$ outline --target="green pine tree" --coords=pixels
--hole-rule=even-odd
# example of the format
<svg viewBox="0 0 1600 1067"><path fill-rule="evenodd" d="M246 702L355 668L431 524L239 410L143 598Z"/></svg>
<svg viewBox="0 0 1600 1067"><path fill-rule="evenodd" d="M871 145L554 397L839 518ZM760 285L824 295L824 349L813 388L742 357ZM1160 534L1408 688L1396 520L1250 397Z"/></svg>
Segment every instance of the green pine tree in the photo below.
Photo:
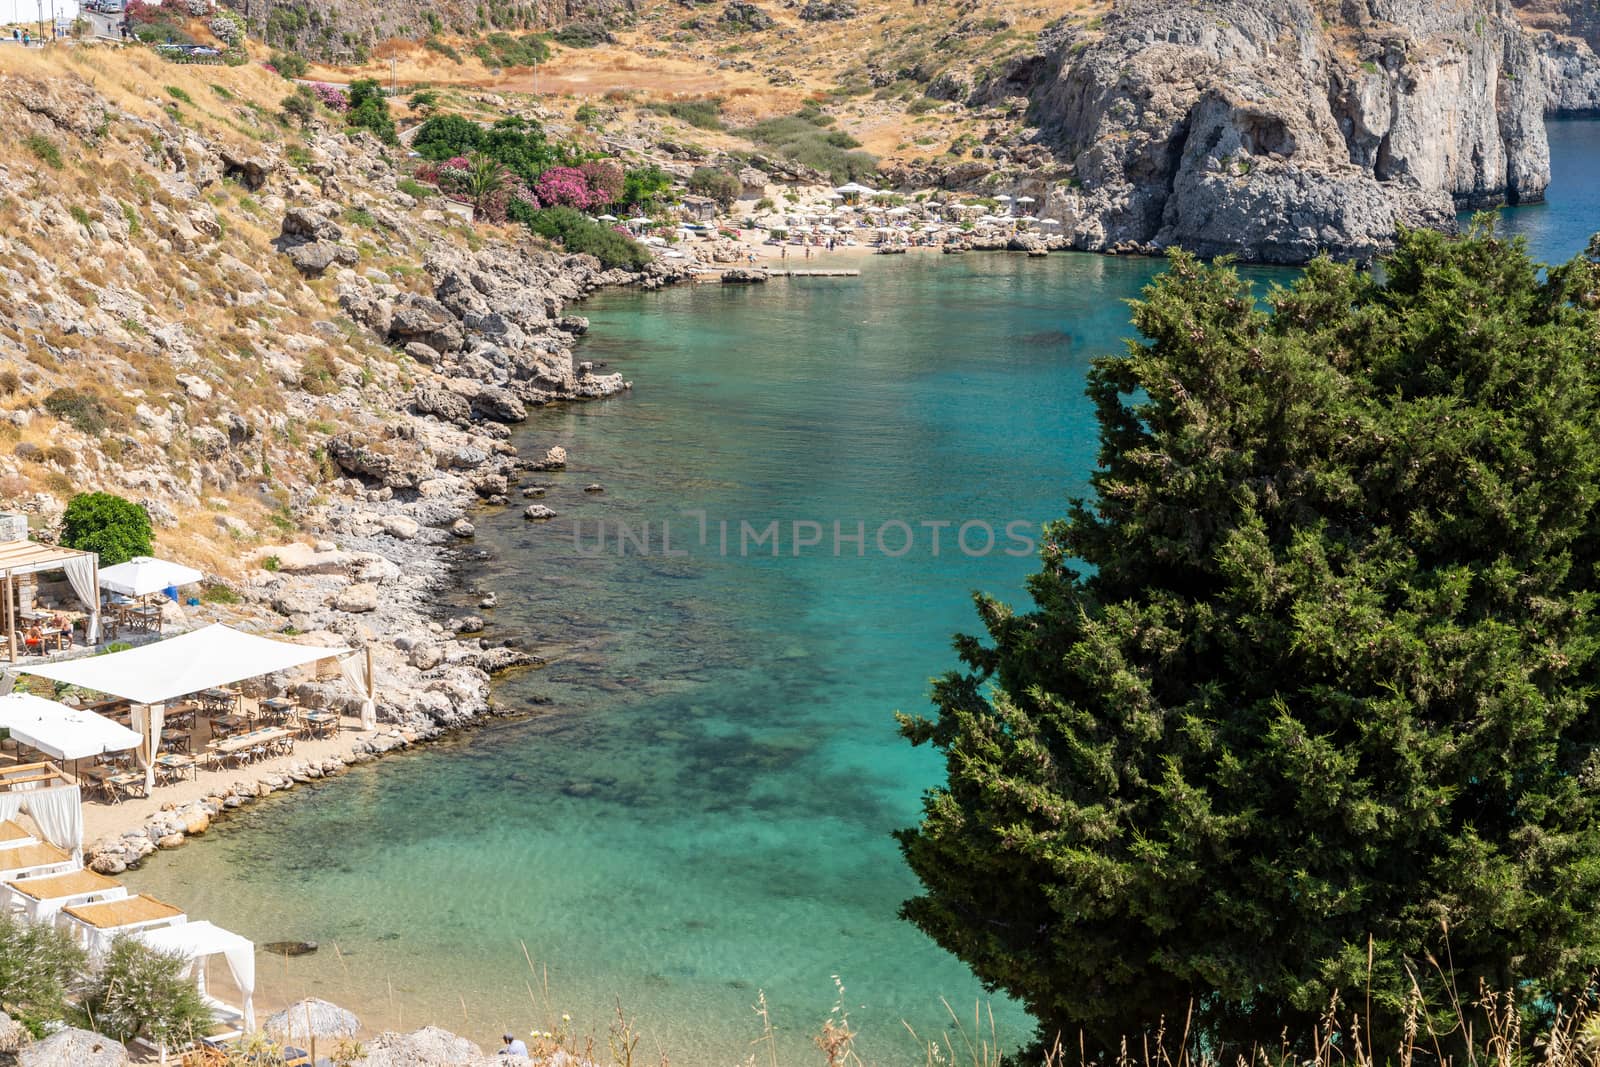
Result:
<svg viewBox="0 0 1600 1067"><path fill-rule="evenodd" d="M1121 1038L1184 1022L1211 1052L1310 1039L1315 1018L1338 996L1364 1012L1370 984L1369 1047L1392 1056L1413 977L1448 1031L1448 983L1469 1000L1483 980L1537 1014L1588 984L1600 957L1600 720L1594 709L1599 651L1600 366L1592 264L1579 259L1542 277L1521 246L1481 228L1460 242L1427 232L1405 234L1380 279L1324 260L1261 305L1235 271L1179 254L1134 308L1145 342L1094 364L1089 385L1102 433L1094 496L1048 527L1027 613L978 596L987 639L957 638L963 668L934 684L935 718L901 717L905 736L942 752L948 781L926 795L922 823L897 835L924 889L902 912L987 984L1021 999L1040 1024L1040 1039L1113 1055Z"/></svg>

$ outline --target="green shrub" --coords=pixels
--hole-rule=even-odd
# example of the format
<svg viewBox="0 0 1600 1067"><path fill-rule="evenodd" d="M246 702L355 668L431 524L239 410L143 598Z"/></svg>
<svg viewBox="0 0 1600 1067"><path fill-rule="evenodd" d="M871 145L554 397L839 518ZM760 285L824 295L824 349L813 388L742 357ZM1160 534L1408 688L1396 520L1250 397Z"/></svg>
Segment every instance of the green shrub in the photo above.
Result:
<svg viewBox="0 0 1600 1067"><path fill-rule="evenodd" d="M71 205L68 209L70 216L81 226L85 228L89 227L91 223L91 218L86 209L77 205Z"/></svg>
<svg viewBox="0 0 1600 1067"><path fill-rule="evenodd" d="M83 996L83 1007L99 1031L124 1042L140 1036L157 1045L179 1046L210 1029L214 1022L214 1014L200 996L194 979L188 974L191 964L185 956L154 951L132 936L118 936Z"/></svg>
<svg viewBox="0 0 1600 1067"><path fill-rule="evenodd" d="M711 167L699 167L692 172L686 183L689 193L716 199L725 209L736 200L743 187L738 177L726 171Z"/></svg>
<svg viewBox="0 0 1600 1067"><path fill-rule="evenodd" d="M424 158L437 161L449 159L455 156L464 156L478 150L486 133L481 125L456 114L432 115L419 126L412 140L412 148Z"/></svg>
<svg viewBox="0 0 1600 1067"><path fill-rule="evenodd" d="M309 86L300 85L289 95L283 98L280 105L285 121L293 121L303 128L309 125L317 113L318 102L314 92Z"/></svg>
<svg viewBox="0 0 1600 1067"><path fill-rule="evenodd" d="M826 130L833 118L811 108L794 115L769 119L734 132L793 161L826 173L835 181L857 180L876 174L877 158L869 153L851 150L859 147L859 142L843 131Z"/></svg>
<svg viewBox="0 0 1600 1067"><path fill-rule="evenodd" d="M240 597L235 591L226 585L218 584L208 584L203 587L199 598L206 603L214 603L232 605L240 602Z"/></svg>
<svg viewBox="0 0 1600 1067"><path fill-rule="evenodd" d="M530 34L517 38L506 32L494 32L474 46L474 54L488 65L503 67L527 67L546 60L550 57L549 45L542 36Z"/></svg>
<svg viewBox="0 0 1600 1067"><path fill-rule="evenodd" d="M61 542L65 547L99 553L101 566L111 566L139 556L151 555L153 532L149 516L142 506L110 493L95 492L74 496L64 512Z"/></svg>
<svg viewBox="0 0 1600 1067"><path fill-rule="evenodd" d="M105 429L107 412L103 401L93 393L68 387L60 387L48 395L43 402L46 410L59 419L69 423L84 433L97 434Z"/></svg>
<svg viewBox="0 0 1600 1067"><path fill-rule="evenodd" d="M408 99L408 106L414 110L430 110L438 105L439 95L435 90L420 90L413 93Z"/></svg>
<svg viewBox="0 0 1600 1067"><path fill-rule="evenodd" d="M351 207L344 212L344 219L353 225L369 228L375 227L377 223L375 218L368 209L361 207Z"/></svg>
<svg viewBox="0 0 1600 1067"><path fill-rule="evenodd" d="M63 1019L68 1012L67 997L86 962L86 957L66 933L44 924L29 923L7 913L0 913L0 1004L36 1037L43 1036L45 1025Z"/></svg>
<svg viewBox="0 0 1600 1067"><path fill-rule="evenodd" d="M182 87L168 85L164 87L166 92L172 97L180 102L192 105L193 101L189 94Z"/></svg>
<svg viewBox="0 0 1600 1067"><path fill-rule="evenodd" d="M309 69L309 64L305 57L297 53L273 52L269 60L270 66L286 79L295 79L304 77Z"/></svg>
<svg viewBox="0 0 1600 1067"><path fill-rule="evenodd" d="M581 21L568 24L555 32L552 37L557 43L574 48L588 48L611 42L615 39L601 23L593 21Z"/></svg>
<svg viewBox="0 0 1600 1067"><path fill-rule="evenodd" d="M720 116L723 101L717 97L683 101L655 102L645 105L647 110L670 116L696 128L711 130L723 128Z"/></svg>
<svg viewBox="0 0 1600 1067"><path fill-rule="evenodd" d="M348 127L368 130L385 143L392 145L398 143L397 132L386 100L376 79L361 79L349 83L348 90L350 107L346 115L346 123Z"/></svg>
<svg viewBox="0 0 1600 1067"><path fill-rule="evenodd" d="M42 162L54 169L62 169L63 161L59 148L53 140L42 134L35 133L29 135L24 142L29 151Z"/></svg>
<svg viewBox="0 0 1600 1067"><path fill-rule="evenodd" d="M532 211L519 201L512 201L508 213L511 218L524 223L532 232L559 242L570 252L593 255L607 268L621 268L638 271L649 263L651 258L645 248L631 239L572 208L555 207Z"/></svg>
<svg viewBox="0 0 1600 1067"><path fill-rule="evenodd" d="M641 167L631 168L625 171L623 189L619 202L648 211L652 209L662 200L666 199L673 184L673 176L655 164L648 164Z"/></svg>
<svg viewBox="0 0 1600 1067"><path fill-rule="evenodd" d="M234 94L226 87L219 84L213 83L209 86L215 94L221 99L225 101L230 101L234 99Z"/></svg>
<svg viewBox="0 0 1600 1067"><path fill-rule="evenodd" d="M411 178L402 178L396 183L398 190L420 201L436 194L437 190Z"/></svg>
<svg viewBox="0 0 1600 1067"><path fill-rule="evenodd" d="M600 119L603 111L588 102L578 105L574 113L574 120L581 124L590 124Z"/></svg>
<svg viewBox="0 0 1600 1067"><path fill-rule="evenodd" d="M143 228L137 211L129 204L125 202L119 202L123 215L128 227L130 237L138 235Z"/></svg>
<svg viewBox="0 0 1600 1067"><path fill-rule="evenodd" d="M430 36L423 41L425 47L450 59L457 64L461 64L463 59L458 50L434 36Z"/></svg>
<svg viewBox="0 0 1600 1067"><path fill-rule="evenodd" d="M261 562L262 567L265 571L276 573L281 569L281 559L276 555L270 555L263 558Z"/></svg>

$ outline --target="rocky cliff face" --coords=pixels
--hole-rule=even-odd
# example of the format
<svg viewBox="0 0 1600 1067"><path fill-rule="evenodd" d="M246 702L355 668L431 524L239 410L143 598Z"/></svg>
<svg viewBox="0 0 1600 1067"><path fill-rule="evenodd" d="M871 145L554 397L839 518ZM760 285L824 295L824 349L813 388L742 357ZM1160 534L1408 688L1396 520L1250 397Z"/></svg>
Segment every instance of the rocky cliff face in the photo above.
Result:
<svg viewBox="0 0 1600 1067"><path fill-rule="evenodd" d="M1122 0L1101 23L1067 27L1050 41L1027 86L1042 138L1073 165L1074 178L1050 190L1051 206L1075 248L1147 250L1178 244L1204 254L1236 253L1244 259L1298 264L1321 251L1365 261L1384 249L1399 225L1451 227L1455 210L1541 200L1550 172L1542 119L1546 103L1544 69L1532 37L1498 0L1223 0L1198 8L1155 0Z"/></svg>
<svg viewBox="0 0 1600 1067"><path fill-rule="evenodd" d="M222 0L245 16L252 36L275 47L303 52L311 58L345 60L366 54L372 47L390 38L420 39L439 32L469 37L492 30L549 29L577 21L616 22L629 16L637 7L637 0L491 0L487 3L465 0L401 0L392 3L373 0Z"/></svg>

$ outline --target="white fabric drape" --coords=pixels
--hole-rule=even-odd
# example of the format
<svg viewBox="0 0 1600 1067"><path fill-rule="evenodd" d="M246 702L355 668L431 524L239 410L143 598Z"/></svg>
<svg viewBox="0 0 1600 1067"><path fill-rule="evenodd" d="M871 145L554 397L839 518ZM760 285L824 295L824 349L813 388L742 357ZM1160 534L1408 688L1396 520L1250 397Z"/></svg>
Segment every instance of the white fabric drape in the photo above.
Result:
<svg viewBox="0 0 1600 1067"><path fill-rule="evenodd" d="M149 796L155 784L155 759L160 751L160 737L164 724L164 704L135 704L131 705L131 725L133 730L141 736L141 743L137 751L139 763L145 772L145 793Z"/></svg>
<svg viewBox="0 0 1600 1067"><path fill-rule="evenodd" d="M254 944L248 944L230 949L223 954L234 982L240 993L242 1001L241 1005L245 1032L250 1033L256 1030L255 1016L253 1009L253 992L255 984L255 955Z"/></svg>
<svg viewBox="0 0 1600 1067"><path fill-rule="evenodd" d="M80 788L75 784L0 793L0 820L15 819L19 813L25 812L33 818L45 840L80 857L84 838Z"/></svg>
<svg viewBox="0 0 1600 1067"><path fill-rule="evenodd" d="M63 569L76 595L89 611L86 633L86 643L91 646L99 642L100 610L98 591L98 556L91 554L71 557L64 562Z"/></svg>
<svg viewBox="0 0 1600 1067"><path fill-rule="evenodd" d="M75 858L81 859L84 837L81 793L78 785L72 784L31 791L25 794L25 808L46 840L72 853Z"/></svg>
<svg viewBox="0 0 1600 1067"><path fill-rule="evenodd" d="M362 699L360 717L363 730L371 730L377 728L376 703L372 698L372 680L368 667L368 657L365 650L359 650L337 660L342 677L355 689Z"/></svg>

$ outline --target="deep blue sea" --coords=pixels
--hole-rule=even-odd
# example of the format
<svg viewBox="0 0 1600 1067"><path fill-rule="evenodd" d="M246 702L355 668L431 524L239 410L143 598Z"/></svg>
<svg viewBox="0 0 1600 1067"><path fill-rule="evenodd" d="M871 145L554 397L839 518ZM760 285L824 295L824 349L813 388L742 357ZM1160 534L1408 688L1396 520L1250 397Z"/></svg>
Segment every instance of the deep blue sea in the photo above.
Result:
<svg viewBox="0 0 1600 1067"><path fill-rule="evenodd" d="M594 326L581 354L629 377L635 388L620 399L537 412L517 434L524 455L563 444L571 466L541 480L558 519L530 525L515 507L481 514L477 544L492 555L472 581L499 594L492 633L525 636L552 663L499 684L500 701L530 714L260 806L136 876L135 884L262 941L316 939L325 949L291 961L262 955L263 980L278 1001L312 992L351 1006L374 1028L436 1023L488 1042L503 1029L554 1029L563 1014L602 1040L618 1002L645 1035L640 1049L680 1064L730 1064L766 1054L755 1006L764 992L782 1063L810 1061L810 1038L837 1002L848 1010L868 1064L924 1064L923 1041L951 1028L946 1001L970 1030L980 1001L1006 1047L1025 1041L1031 1026L1015 1005L987 997L962 966L896 917L899 904L917 890L889 834L917 819L920 792L938 779L938 762L899 739L892 713L926 709L929 678L955 665L950 635L977 628L969 596L977 588L1017 600L1034 560L1024 543L1085 489L1097 442L1083 381L1091 358L1118 350L1130 332L1127 305L1162 263L1088 255L861 258L862 276L601 295L582 308ZM1504 223L1549 260L1574 255L1600 225L1600 123L1552 125L1556 175L1548 204L1504 213Z"/></svg>

